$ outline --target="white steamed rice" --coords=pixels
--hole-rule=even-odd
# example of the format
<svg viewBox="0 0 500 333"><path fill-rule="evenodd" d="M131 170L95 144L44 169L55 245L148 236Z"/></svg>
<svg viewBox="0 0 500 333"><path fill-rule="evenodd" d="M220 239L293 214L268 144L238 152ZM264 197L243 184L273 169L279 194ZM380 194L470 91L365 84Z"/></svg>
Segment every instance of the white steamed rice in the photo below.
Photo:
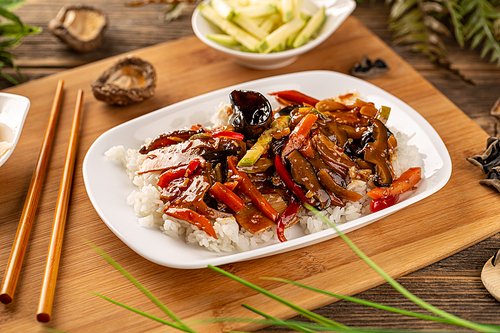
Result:
<svg viewBox="0 0 500 333"><path fill-rule="evenodd" d="M138 219L138 223L144 227L158 228L166 235L176 238L182 238L189 244L198 245L211 251L219 252L247 251L258 247L260 243L264 243L276 238L276 232L275 227L264 232L254 235L240 227L234 218L216 219L214 226L218 239L209 236L197 227L185 221L179 220L162 213L163 203L160 199L160 189L156 184L158 180L159 172L136 175L139 168L146 156L133 149L126 149L122 146L116 146L109 149L105 154L110 159L122 163L128 176L137 188L128 197L126 202L133 207ZM348 189L364 195L358 202L349 202L343 207L332 206L322 212L329 218L331 222L337 225L351 221L369 213L369 206L370 198L365 194L370 190L366 182L359 180L349 182ZM420 159L417 146L407 144L408 136L392 128L391 130L396 136L398 146L395 151L396 156L391 162L397 178L410 167L419 165ZM311 212L304 210L300 213L299 224L305 234L311 234L329 228L328 224L319 219ZM212 120L215 126L227 123L227 107L222 103L217 109L218 111ZM286 230L285 235L290 231Z"/></svg>

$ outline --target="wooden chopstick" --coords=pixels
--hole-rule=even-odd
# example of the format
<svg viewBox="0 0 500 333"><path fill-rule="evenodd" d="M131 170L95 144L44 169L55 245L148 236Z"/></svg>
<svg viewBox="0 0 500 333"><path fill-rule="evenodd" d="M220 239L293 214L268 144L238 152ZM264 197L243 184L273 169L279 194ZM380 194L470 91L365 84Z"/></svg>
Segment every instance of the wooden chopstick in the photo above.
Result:
<svg viewBox="0 0 500 333"><path fill-rule="evenodd" d="M44 276L37 313L37 320L41 322L46 322L50 321L53 298L55 290L65 227L73 177L82 115L83 97L83 90L79 89L75 110L67 151L55 212L49 248L46 263Z"/></svg>
<svg viewBox="0 0 500 333"><path fill-rule="evenodd" d="M7 304L12 301L26 250L33 221L37 207L40 194L44 179L56 126L61 103L64 84L64 80L59 80L57 87L48 122L39 154L35 170L34 170L16 234L8 262L0 291L0 302Z"/></svg>

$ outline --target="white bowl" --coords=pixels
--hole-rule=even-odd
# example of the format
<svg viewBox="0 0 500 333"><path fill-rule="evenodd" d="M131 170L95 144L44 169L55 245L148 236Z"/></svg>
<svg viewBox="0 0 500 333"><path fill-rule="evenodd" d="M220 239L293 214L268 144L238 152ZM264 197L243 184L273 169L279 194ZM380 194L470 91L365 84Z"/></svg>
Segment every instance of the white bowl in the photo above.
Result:
<svg viewBox="0 0 500 333"><path fill-rule="evenodd" d="M30 106L30 100L23 96L7 93L0 93L0 142L6 142L11 145L7 152L0 157L0 166L4 164L11 155L17 144Z"/></svg>
<svg viewBox="0 0 500 333"><path fill-rule="evenodd" d="M356 4L354 0L304 0L303 6L306 11L313 13L323 5L326 11L326 19L318 36L302 46L295 49L265 54L240 51L226 47L207 38L206 35L216 33L221 33L220 29L200 15L199 6L195 9L192 18L192 27L197 37L203 42L209 46L231 57L235 63L248 68L263 70L279 68L286 66L292 63L301 55L315 48L328 38L352 12L355 8ZM206 0L201 4L206 4L211 0Z"/></svg>

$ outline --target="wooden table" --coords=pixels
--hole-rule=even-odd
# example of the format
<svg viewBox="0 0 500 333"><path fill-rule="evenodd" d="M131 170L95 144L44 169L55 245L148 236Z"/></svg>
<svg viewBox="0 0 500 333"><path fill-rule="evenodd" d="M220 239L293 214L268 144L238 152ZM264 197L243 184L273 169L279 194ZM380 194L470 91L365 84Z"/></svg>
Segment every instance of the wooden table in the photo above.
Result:
<svg viewBox="0 0 500 333"><path fill-rule="evenodd" d="M124 1L95 2L108 13L111 22L104 45L93 53L81 54L71 51L48 31L47 22L55 16L62 4L54 1L32 0L15 11L25 23L43 27L44 31L39 35L26 38L14 52L18 55L16 62L30 81L95 61L159 43L192 35L189 11L182 15L179 20L167 24L158 19L165 5L151 5L133 8L123 7ZM399 278L399 282L417 296L445 310L469 320L493 324L500 324L498 313L500 309L498 302L484 289L480 279L481 268L498 248L499 233L484 240L443 260ZM500 95L500 69L479 58L479 52L458 49L452 42L448 41L451 59L456 67L475 82L475 86L465 83L449 72L432 64L423 56L409 52L403 46L393 47L397 53L478 124L490 135L497 135L498 119L489 115L489 110ZM425 329L440 329L446 326L407 318L340 301L319 308L315 312L350 326L388 328ZM391 34L387 29L388 8L381 4L364 4L358 6L353 15L389 44ZM413 305L385 283L357 294L359 298L414 310ZM8 324L15 316L15 308L0 309L0 331L9 331ZM52 208L46 200L38 209L45 213ZM0 88L4 89L11 85L0 80ZM42 260L46 253L32 254ZM270 327L266 332L286 330ZM5 229L11 233L15 223ZM42 272L30 272L39 278ZM112 312L125 311L113 307ZM30 273L29 268L25 268L26 274ZM153 270L143 274L154 274ZM31 292L38 293L38 289Z"/></svg>

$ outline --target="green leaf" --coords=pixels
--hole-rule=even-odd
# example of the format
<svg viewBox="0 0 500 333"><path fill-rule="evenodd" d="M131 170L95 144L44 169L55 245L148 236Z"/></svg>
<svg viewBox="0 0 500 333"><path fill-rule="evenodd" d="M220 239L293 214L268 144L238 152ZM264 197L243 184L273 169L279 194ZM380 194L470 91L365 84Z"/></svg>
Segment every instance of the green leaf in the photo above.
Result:
<svg viewBox="0 0 500 333"><path fill-rule="evenodd" d="M492 50L493 46L493 44L491 43L485 43L485 44L481 52L480 57L483 58Z"/></svg>
<svg viewBox="0 0 500 333"><path fill-rule="evenodd" d="M3 36L17 36L21 37L34 33L34 31L32 31L39 28L32 29L34 28L33 27L8 23L10 24L4 24L0 25L0 35Z"/></svg>
<svg viewBox="0 0 500 333"><path fill-rule="evenodd" d="M378 266L367 256L328 219L316 209L308 204L303 204L307 209L313 212L322 220L335 230L336 232L353 251L369 266L374 270L392 286L396 290L401 294L419 306L443 318L453 322L457 325L468 328L484 332L498 332L498 328L494 328L484 325L471 322L453 315L435 307L414 295L407 290Z"/></svg>
<svg viewBox="0 0 500 333"><path fill-rule="evenodd" d="M337 327L345 327L345 326L328 319L308 310L304 309L266 290L242 279L234 275L219 268L214 266L208 265L207 267L236 281L254 290L291 308L298 313L312 320L322 324Z"/></svg>
<svg viewBox="0 0 500 333"><path fill-rule="evenodd" d="M427 16L424 20L425 25L430 29L440 34L447 36L451 36L451 34L448 28L442 23L435 18L431 16Z"/></svg>
<svg viewBox="0 0 500 333"><path fill-rule="evenodd" d="M460 47L463 48L464 46L464 37L462 29L463 29L463 23L460 21L464 18L461 14L462 9L458 1L443 0L450 16L453 27L455 38Z"/></svg>
<svg viewBox="0 0 500 333"><path fill-rule="evenodd" d="M500 65L500 52L493 52L491 58L490 57L490 62L494 63L496 60L498 64L496 65Z"/></svg>
<svg viewBox="0 0 500 333"><path fill-rule="evenodd" d="M446 13L446 8L443 7L440 3L432 1L424 1L421 5L421 7L422 11L429 14L430 13Z"/></svg>
<svg viewBox="0 0 500 333"><path fill-rule="evenodd" d="M186 330L183 326L176 324L174 324L170 322L136 309L111 299L107 297L97 293L93 293L93 294L106 300L112 303L120 306L127 309L128 310L136 313L148 318L159 322L163 324L177 329L182 331L189 332L191 331Z"/></svg>
<svg viewBox="0 0 500 333"><path fill-rule="evenodd" d="M2 16L14 22L20 26L23 26L23 24L17 15L4 8L0 7L0 16Z"/></svg>
<svg viewBox="0 0 500 333"><path fill-rule="evenodd" d="M453 324L453 323L445 319L438 317L417 313L388 306L372 302L349 296L346 296L334 293L329 292L316 288L312 287L296 282L285 279L279 278L264 278L267 279L279 281L286 283L295 285L305 289L320 293L336 298L358 304L371 307L385 311L390 312L401 314L407 316L414 317L426 320L440 322L449 324Z"/></svg>
<svg viewBox="0 0 500 333"><path fill-rule="evenodd" d="M406 13L414 6L417 4L417 0L396 0L396 1L392 7L391 10L390 15L391 20L395 20L399 18Z"/></svg>
<svg viewBox="0 0 500 333"><path fill-rule="evenodd" d="M471 49L475 49L483 40L486 36L486 32L483 30L481 30L475 35L473 39L470 47Z"/></svg>
<svg viewBox="0 0 500 333"><path fill-rule="evenodd" d="M26 2L25 1L25 0L0 0L0 7L7 8L5 9L12 10L17 8Z"/></svg>
<svg viewBox="0 0 500 333"><path fill-rule="evenodd" d="M123 275L131 282L140 290L151 300L165 313L172 319L176 322L187 332L194 332L181 320L160 301L144 287L133 277L123 268L110 257L100 249L96 245L90 244L94 249L97 252Z"/></svg>
<svg viewBox="0 0 500 333"><path fill-rule="evenodd" d="M470 24L467 24L464 28L465 36L466 40L469 40L477 33L483 28L481 24L481 22L475 22L470 22Z"/></svg>
<svg viewBox="0 0 500 333"><path fill-rule="evenodd" d="M290 322L284 321L272 316L266 314L254 308L249 306L250 305L243 304L243 308L244 307L266 318L271 320L277 325L290 328L294 330L295 331L305 333L316 333L317 331L306 328L299 324L299 325Z"/></svg>
<svg viewBox="0 0 500 333"><path fill-rule="evenodd" d="M10 82L16 85L20 83L19 82L11 76L3 72L0 72L0 75Z"/></svg>
<svg viewBox="0 0 500 333"><path fill-rule="evenodd" d="M13 64L12 56L8 50L16 46L21 42L23 37L39 33L41 32L41 28L28 25L24 25L17 15L8 10L16 8L25 2L24 0L0 0L0 16L12 22L0 25L0 59L1 63L0 70L0 75L13 84L19 84L18 80L7 74L2 71L6 65L13 68L20 77L23 82L25 78L18 67Z"/></svg>
<svg viewBox="0 0 500 333"><path fill-rule="evenodd" d="M424 42L428 40L428 34L424 32L419 32L417 33L411 33L401 37L394 40L394 44L396 45L405 44L412 44L417 43Z"/></svg>

